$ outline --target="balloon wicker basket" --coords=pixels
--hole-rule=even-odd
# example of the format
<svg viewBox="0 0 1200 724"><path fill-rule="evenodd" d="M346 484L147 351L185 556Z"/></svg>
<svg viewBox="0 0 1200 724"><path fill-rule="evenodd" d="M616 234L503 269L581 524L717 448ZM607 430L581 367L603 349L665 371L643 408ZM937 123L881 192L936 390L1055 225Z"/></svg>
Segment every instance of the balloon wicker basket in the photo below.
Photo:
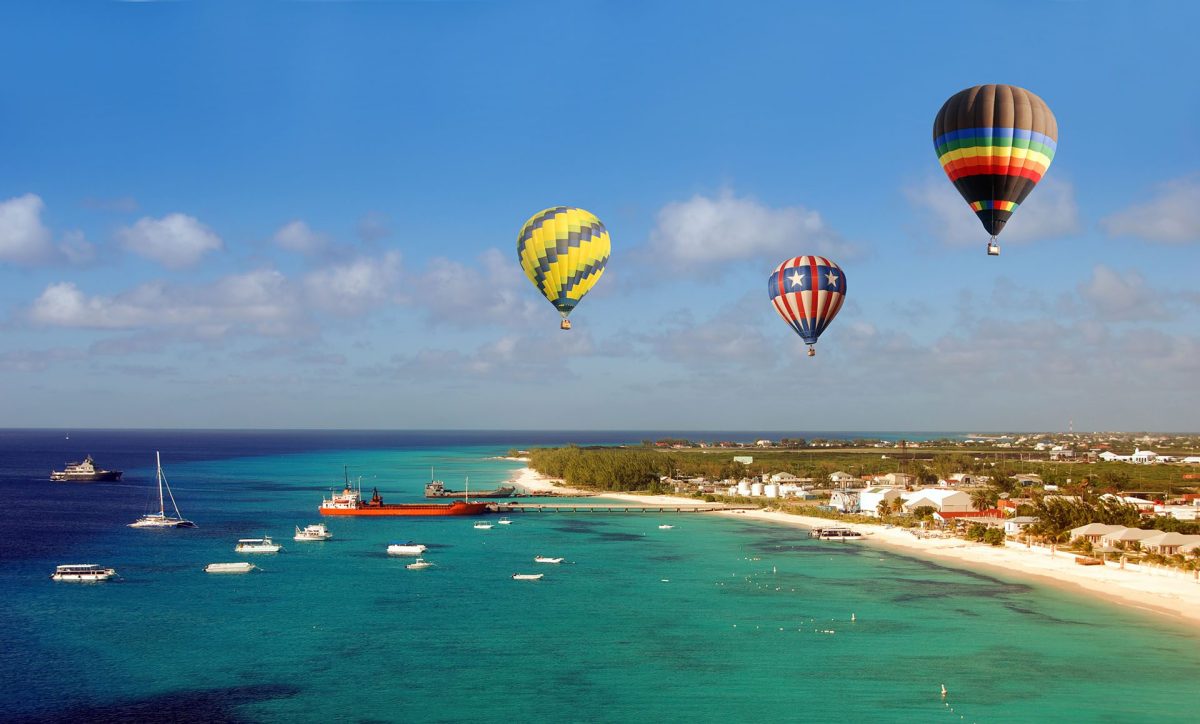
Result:
<svg viewBox="0 0 1200 724"><path fill-rule="evenodd" d="M571 322L567 319L563 319L560 324L560 329L565 330L571 330Z"/></svg>
<svg viewBox="0 0 1200 724"><path fill-rule="evenodd" d="M816 354L815 347L814 349L811 345L807 351L807 356L810 357L814 357Z"/></svg>

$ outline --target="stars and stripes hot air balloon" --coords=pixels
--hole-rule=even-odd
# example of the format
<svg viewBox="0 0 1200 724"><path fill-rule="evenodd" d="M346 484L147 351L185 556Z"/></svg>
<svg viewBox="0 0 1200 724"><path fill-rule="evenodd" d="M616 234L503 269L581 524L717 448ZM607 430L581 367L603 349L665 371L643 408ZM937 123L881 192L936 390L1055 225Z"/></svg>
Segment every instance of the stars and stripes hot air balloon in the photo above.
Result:
<svg viewBox="0 0 1200 724"><path fill-rule="evenodd" d="M933 143L943 170L976 214L991 237L988 246L988 255L999 255L996 240L1008 220L1044 175L1055 155L1058 137L1057 121L1045 102L1035 94L1016 86L993 84L968 88L950 97L938 112L933 125Z"/></svg>
<svg viewBox="0 0 1200 724"><path fill-rule="evenodd" d="M768 292L774 308L796 333L809 345L808 356L816 355L813 346L840 309L844 301L847 287L845 274L837 264L823 257L815 256L800 256L783 261L771 274L768 280Z"/></svg>
<svg viewBox="0 0 1200 724"><path fill-rule="evenodd" d="M587 292L591 290L603 273L610 255L610 239L608 231L596 216L583 209L565 206L555 206L541 211L531 217L522 227L517 240L517 253L519 261L526 275L544 297L553 304L562 316L561 329L570 329L571 325L567 317Z"/></svg>

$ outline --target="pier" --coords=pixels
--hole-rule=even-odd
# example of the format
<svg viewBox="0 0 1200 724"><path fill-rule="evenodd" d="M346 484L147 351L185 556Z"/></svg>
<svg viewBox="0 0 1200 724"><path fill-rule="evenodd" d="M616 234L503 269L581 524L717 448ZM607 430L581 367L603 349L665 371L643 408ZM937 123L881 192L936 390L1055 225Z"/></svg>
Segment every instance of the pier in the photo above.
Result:
<svg viewBox="0 0 1200 724"><path fill-rule="evenodd" d="M739 510L756 510L757 506L744 506L713 503L681 504L592 503L571 503L555 504L533 503L495 503L488 506L489 511L497 513L680 513L706 513Z"/></svg>

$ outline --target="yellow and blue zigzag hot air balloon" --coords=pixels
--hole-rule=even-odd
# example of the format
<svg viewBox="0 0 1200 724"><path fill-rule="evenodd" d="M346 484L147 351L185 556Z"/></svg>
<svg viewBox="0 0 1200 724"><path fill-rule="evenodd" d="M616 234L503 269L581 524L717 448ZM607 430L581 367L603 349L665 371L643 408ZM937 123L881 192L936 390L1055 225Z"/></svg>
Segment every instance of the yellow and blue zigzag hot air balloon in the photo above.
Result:
<svg viewBox="0 0 1200 724"><path fill-rule="evenodd" d="M569 314L601 277L609 258L611 248L609 234L599 219L588 211L576 207L556 206L537 212L522 226L517 243L518 259L526 275L548 301L552 303L562 316L561 329L570 329Z"/></svg>

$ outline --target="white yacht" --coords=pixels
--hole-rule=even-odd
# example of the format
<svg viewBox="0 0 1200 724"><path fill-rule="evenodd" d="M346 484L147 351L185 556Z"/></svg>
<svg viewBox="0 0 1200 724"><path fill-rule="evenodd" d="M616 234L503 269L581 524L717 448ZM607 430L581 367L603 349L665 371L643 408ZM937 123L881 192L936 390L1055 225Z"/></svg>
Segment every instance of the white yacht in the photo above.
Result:
<svg viewBox="0 0 1200 724"><path fill-rule="evenodd" d="M256 539L240 539L235 547L235 552L242 553L274 553L280 551L282 546L274 543L270 537L265 537Z"/></svg>
<svg viewBox="0 0 1200 724"><path fill-rule="evenodd" d="M501 525L511 525L512 521L505 517L503 517L496 522Z"/></svg>
<svg viewBox="0 0 1200 724"><path fill-rule="evenodd" d="M94 582L107 581L117 575L115 569L105 567L95 564L66 564L57 566L55 572L49 577L54 581L63 581Z"/></svg>
<svg viewBox="0 0 1200 724"><path fill-rule="evenodd" d="M488 530L492 528L493 524L481 521L474 524L473 527L474 529L483 530Z"/></svg>
<svg viewBox="0 0 1200 724"><path fill-rule="evenodd" d="M512 577L513 580L540 580L545 574L537 573L539 574L513 574Z"/></svg>
<svg viewBox="0 0 1200 724"><path fill-rule="evenodd" d="M334 536L328 530L325 524L320 523L308 525L303 529L296 526L294 540L299 541L325 541L330 539Z"/></svg>
<svg viewBox="0 0 1200 724"><path fill-rule="evenodd" d="M410 570L423 570L433 566L434 564L422 558L417 558L414 562L407 564L406 568Z"/></svg>
<svg viewBox="0 0 1200 724"><path fill-rule="evenodd" d="M145 514L136 521L128 525L135 528L191 528L196 526L193 522L183 519L171 492L162 469L160 454L156 450L156 459L159 505L159 511ZM169 517L165 512L164 487L172 503L175 515Z"/></svg>
<svg viewBox="0 0 1200 724"><path fill-rule="evenodd" d="M208 564L205 568L205 572L210 573L249 573L257 568L253 563L245 562L232 562L228 563L214 563Z"/></svg>
<svg viewBox="0 0 1200 724"><path fill-rule="evenodd" d="M564 559L561 557L535 556L534 563L557 564L562 563Z"/></svg>
<svg viewBox="0 0 1200 724"><path fill-rule="evenodd" d="M419 556L427 550L427 546L409 541L404 543L391 543L387 549L387 555L404 556Z"/></svg>

